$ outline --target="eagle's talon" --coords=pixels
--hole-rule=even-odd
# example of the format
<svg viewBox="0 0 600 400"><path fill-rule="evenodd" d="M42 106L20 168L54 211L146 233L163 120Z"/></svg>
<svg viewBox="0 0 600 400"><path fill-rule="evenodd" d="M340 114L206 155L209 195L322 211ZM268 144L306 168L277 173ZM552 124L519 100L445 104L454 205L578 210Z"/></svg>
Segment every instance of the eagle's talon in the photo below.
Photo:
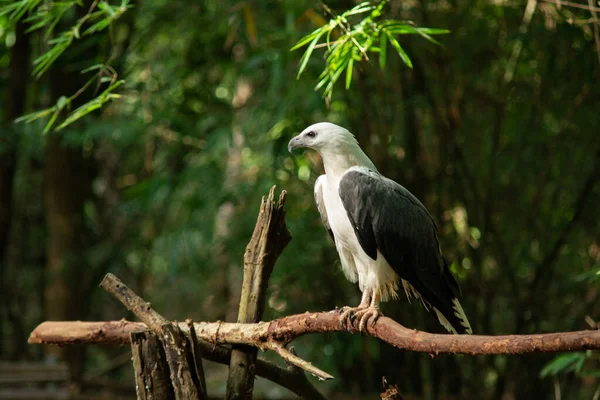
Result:
<svg viewBox="0 0 600 400"><path fill-rule="evenodd" d="M364 311L369 308L360 305L356 307L348 307L346 306L342 308L343 312L341 314L339 318L340 328L341 329L345 328L347 331L351 331L353 324L359 317Z"/></svg>
<svg viewBox="0 0 600 400"><path fill-rule="evenodd" d="M366 332L366 327L371 319L370 326L373 327L378 319L382 314L378 308L371 307L358 311L355 315L356 318L360 318L359 329L360 333Z"/></svg>

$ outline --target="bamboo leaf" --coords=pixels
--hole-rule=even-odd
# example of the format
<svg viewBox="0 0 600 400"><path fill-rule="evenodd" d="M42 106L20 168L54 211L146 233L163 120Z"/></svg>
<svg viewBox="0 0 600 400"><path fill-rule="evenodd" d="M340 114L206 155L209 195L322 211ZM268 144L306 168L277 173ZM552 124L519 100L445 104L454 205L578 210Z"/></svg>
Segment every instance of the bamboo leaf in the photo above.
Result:
<svg viewBox="0 0 600 400"><path fill-rule="evenodd" d="M449 34L451 31L447 29L429 28L417 28L417 30L423 33L430 35L434 35Z"/></svg>
<svg viewBox="0 0 600 400"><path fill-rule="evenodd" d="M540 377L554 376L560 373L572 371L578 367L578 365L582 365L586 358L585 353L578 352L574 353L560 355L556 357L544 367L540 373Z"/></svg>
<svg viewBox="0 0 600 400"><path fill-rule="evenodd" d="M81 71L82 74L92 71L102 69L104 66L104 64L96 64L94 65L89 67Z"/></svg>
<svg viewBox="0 0 600 400"><path fill-rule="evenodd" d="M42 133L45 134L47 134L50 130L54 124L60 113L61 109L59 108L57 109L56 109L54 113L48 122L45 126Z"/></svg>
<svg viewBox="0 0 600 400"><path fill-rule="evenodd" d="M353 67L354 62L354 58L350 58L346 70L346 89L347 91L350 87L352 81Z"/></svg>
<svg viewBox="0 0 600 400"><path fill-rule="evenodd" d="M44 117L50 114L55 111L56 107L53 107L39 111L33 112L22 116L16 119L15 120L16 123L25 122L25 123L29 123Z"/></svg>
<svg viewBox="0 0 600 400"><path fill-rule="evenodd" d="M381 69L384 69L386 63L387 47L387 36L386 34L382 34L381 36L380 34L380 45L379 62Z"/></svg>
<svg viewBox="0 0 600 400"><path fill-rule="evenodd" d="M392 34L387 31L385 31L386 35L387 35L390 42L395 49L402 60L408 67L412 69L413 68L412 63L410 59L404 50L399 43Z"/></svg>
<svg viewBox="0 0 600 400"><path fill-rule="evenodd" d="M290 51L293 51L299 49L299 48L304 46L313 40L316 36L320 34L323 28L322 26L311 33L302 38L297 44L290 49Z"/></svg>
<svg viewBox="0 0 600 400"><path fill-rule="evenodd" d="M320 38L323 34L323 32L321 32L316 36L314 38L305 52L301 60L301 64L297 75L298 79L304 70L316 45Z"/></svg>
<svg viewBox="0 0 600 400"><path fill-rule="evenodd" d="M436 44L440 46L442 46L441 43L432 37L422 29L421 28L417 28L416 30L418 34L430 42Z"/></svg>
<svg viewBox="0 0 600 400"><path fill-rule="evenodd" d="M64 122L59 125L55 130L61 130L67 126L96 110L101 108L105 104L110 101L120 98L119 94L110 93L114 90L120 86L126 81L120 80L110 86L106 89L97 97L93 99L79 107L75 110L66 118Z"/></svg>
<svg viewBox="0 0 600 400"><path fill-rule="evenodd" d="M14 2L11 4L6 5L1 8L0 9L0 16L2 16L10 13L14 11L19 9L25 2L26 1L20 1L18 2Z"/></svg>
<svg viewBox="0 0 600 400"><path fill-rule="evenodd" d="M377 7L373 6L370 2L364 2L347 11L342 14L343 17L346 17L363 13L370 11L375 9Z"/></svg>

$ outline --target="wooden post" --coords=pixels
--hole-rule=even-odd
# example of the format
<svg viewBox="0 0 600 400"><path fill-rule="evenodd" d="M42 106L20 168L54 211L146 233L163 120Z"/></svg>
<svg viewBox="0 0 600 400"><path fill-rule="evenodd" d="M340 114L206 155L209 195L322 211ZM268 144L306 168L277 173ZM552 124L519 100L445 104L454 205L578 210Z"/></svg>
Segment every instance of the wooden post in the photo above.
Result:
<svg viewBox="0 0 600 400"><path fill-rule="evenodd" d="M292 238L285 224L285 212L284 207L286 191L282 191L276 204L274 200L275 185L270 190L267 198L263 197L254 232L244 254L244 276L237 322L242 323L255 323L260 321L264 311L268 281L277 259ZM251 399L252 395L255 376L257 349L252 347L239 345L232 348L226 396L227 400Z"/></svg>
<svg viewBox="0 0 600 400"><path fill-rule="evenodd" d="M175 396L169 374L169 367L166 361L166 357L160 340L150 332L135 332L131 334L132 358L135 376L137 399L142 400L175 399Z"/></svg>
<svg viewBox="0 0 600 400"><path fill-rule="evenodd" d="M186 336L177 325L167 323L161 327L161 337L170 371L170 377L175 393L176 399L207 399L205 388L201 387L200 380L197 375L195 367L195 362L190 342Z"/></svg>

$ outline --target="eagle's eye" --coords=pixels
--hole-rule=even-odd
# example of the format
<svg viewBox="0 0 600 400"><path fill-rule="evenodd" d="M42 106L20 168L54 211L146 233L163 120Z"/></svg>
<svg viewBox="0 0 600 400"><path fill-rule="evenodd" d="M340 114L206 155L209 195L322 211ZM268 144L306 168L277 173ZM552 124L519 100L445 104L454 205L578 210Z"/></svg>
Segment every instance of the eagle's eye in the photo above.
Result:
<svg viewBox="0 0 600 400"><path fill-rule="evenodd" d="M309 131L306 135L309 137L314 138L316 135L317 134L313 131Z"/></svg>

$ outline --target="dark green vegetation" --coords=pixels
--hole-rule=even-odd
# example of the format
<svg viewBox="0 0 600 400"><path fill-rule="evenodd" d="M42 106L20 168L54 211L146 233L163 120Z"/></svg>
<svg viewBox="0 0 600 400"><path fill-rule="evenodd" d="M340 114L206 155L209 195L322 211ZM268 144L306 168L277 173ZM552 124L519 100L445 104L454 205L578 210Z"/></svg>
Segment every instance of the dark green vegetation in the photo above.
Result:
<svg viewBox="0 0 600 400"><path fill-rule="evenodd" d="M537 2L449 1L393 2L383 9L383 18L414 21L417 25L451 30L437 37L443 48L415 35L396 35L402 51L389 42L383 69L380 52L354 62L347 82L347 65L328 102L314 88L324 67L323 46L315 48L297 81L303 50L289 51L302 38L332 18L313 2L290 0L275 2L208 2L155 0L130 4L130 8L87 1L60 14L51 37L71 46L49 50L45 28L24 34L45 16L39 7L22 14L28 22L15 24L14 8L0 18L0 268L0 359L40 359L45 354L65 355L77 377L86 380L127 350L116 348L45 349L26 346L27 333L41 320L110 320L126 316L96 285L107 270L119 275L168 319L236 320L243 250L251 235L261 197L273 183L289 191L287 222L294 238L276 265L270 284L266 318L359 303L359 290L343 278L336 253L313 206L312 185L321 168L316 154L292 158L285 148L290 137L312 122L327 120L349 127L381 171L410 189L429 208L441 231L441 245L464 291L461 300L476 333L495 334L545 332L584 329L600 317L599 283L600 257L600 61L596 44L598 27L590 10ZM416 398L515 399L549 398L590 399L598 392L598 355L581 353L561 357L540 375L553 356L493 357L437 356L401 352L370 338L342 335L304 337L295 344L298 353L339 378L320 388L335 393L379 393L382 376ZM435 317L402 298L382 306L385 314L412 328L442 332ZM209 393L223 393L226 373L207 366ZM133 387L130 364L102 376ZM68 34L92 5L104 13L83 22L81 32ZM15 124L17 116L51 108L43 119ZM352 1L330 1L326 6L340 13L356 6ZM287 395L260 381L256 392ZM3 8L40 1L1 2ZM63 127L67 115L83 118ZM56 59L33 62L45 52Z"/></svg>

